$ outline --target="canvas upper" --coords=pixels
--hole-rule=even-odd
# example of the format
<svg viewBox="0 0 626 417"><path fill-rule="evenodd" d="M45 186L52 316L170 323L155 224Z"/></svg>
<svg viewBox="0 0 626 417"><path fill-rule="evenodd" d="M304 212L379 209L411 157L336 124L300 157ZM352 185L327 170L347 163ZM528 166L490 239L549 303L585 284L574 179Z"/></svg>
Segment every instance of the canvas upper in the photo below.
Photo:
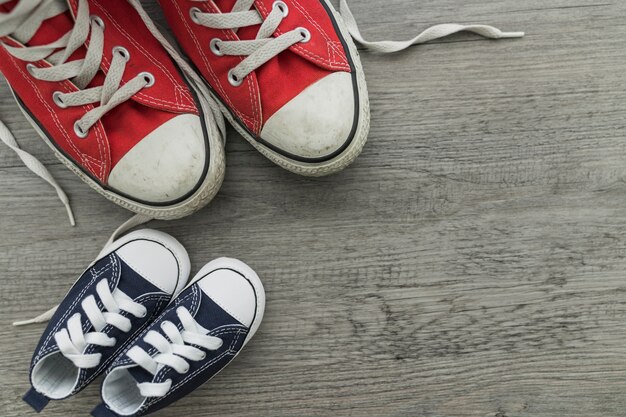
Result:
<svg viewBox="0 0 626 417"><path fill-rule="evenodd" d="M147 229L131 233L106 248L103 253L80 277L57 308L42 336L34 353L30 370L31 389L23 399L39 412L46 405L49 399L64 399L80 391L107 368L128 343L157 317L165 309L172 297L184 287L189 273L189 261L186 251L174 238L163 233Z"/></svg>
<svg viewBox="0 0 626 417"><path fill-rule="evenodd" d="M210 379L232 361L257 330L263 316L265 299L263 287L255 273L246 265L234 259L220 258L210 263L199 272L189 285L171 304L110 367L104 380L101 391L103 403L91 413L97 417L130 416L146 415L167 406L188 394Z"/></svg>
<svg viewBox="0 0 626 417"><path fill-rule="evenodd" d="M0 5L0 70L8 82L20 107L36 129L62 160L76 171L81 178L112 200L132 210L160 217L181 217L171 213L163 213L166 208L188 201L205 186L210 170L213 131L206 121L212 117L202 105L197 91L190 83L178 64L151 31L136 8L126 0L55 0L44 5L42 0L30 1L11 1ZM215 174L214 182L221 182L219 175ZM37 47L46 51L38 54ZM65 60L65 52L72 52Z"/></svg>
<svg viewBox="0 0 626 417"><path fill-rule="evenodd" d="M307 175L322 175L338 169L316 170L312 167L350 154L350 160L354 159L364 144L368 132L369 112L365 83L356 49L346 32L340 30L341 21L337 19L333 7L325 0L304 1L300 0L219 0L213 1L159 0L168 22L180 45L195 65L223 107L227 115L247 140L271 153L276 158L286 161L288 169ZM246 71L250 63L255 69L244 76L237 75ZM230 24L219 20L221 15L226 20L230 15Z"/></svg>

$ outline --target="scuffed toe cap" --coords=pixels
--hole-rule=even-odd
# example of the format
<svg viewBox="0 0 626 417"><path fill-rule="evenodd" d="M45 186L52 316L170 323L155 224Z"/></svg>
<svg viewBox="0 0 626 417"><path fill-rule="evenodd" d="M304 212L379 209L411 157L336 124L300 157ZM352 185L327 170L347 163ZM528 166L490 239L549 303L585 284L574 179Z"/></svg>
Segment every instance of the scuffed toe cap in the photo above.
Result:
<svg viewBox="0 0 626 417"><path fill-rule="evenodd" d="M266 122L260 136L263 140L279 150L304 159L318 159L333 156L350 141L355 117L355 94L351 74L346 72L337 72L327 76L310 86L285 105Z"/></svg>
<svg viewBox="0 0 626 417"><path fill-rule="evenodd" d="M193 192L203 179L207 157L207 153L200 116L187 114L177 116L163 124L143 139L124 156L115 166L111 172L108 181L109 186L135 200L156 204L176 201Z"/></svg>

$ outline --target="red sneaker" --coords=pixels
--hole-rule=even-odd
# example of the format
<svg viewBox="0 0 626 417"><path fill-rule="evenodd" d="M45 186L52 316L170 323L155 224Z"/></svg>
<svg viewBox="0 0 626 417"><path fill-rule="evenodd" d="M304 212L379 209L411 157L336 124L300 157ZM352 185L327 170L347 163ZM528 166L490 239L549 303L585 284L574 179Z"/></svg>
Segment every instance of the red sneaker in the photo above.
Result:
<svg viewBox="0 0 626 417"><path fill-rule="evenodd" d="M523 37L521 32L502 32L492 26L447 24L431 27L415 38L404 42L387 41L369 42L362 37L345 0L340 0L340 13L326 0L158 0L180 45L202 75L227 118L249 142L271 160L283 167L299 174L317 176L329 174L345 168L359 155L367 139L370 118L366 83L358 53L352 38L368 49L381 53L396 52L411 46L462 31L471 31L487 38Z"/></svg>
<svg viewBox="0 0 626 417"><path fill-rule="evenodd" d="M359 155L366 141L369 129L369 104L364 74L356 48L344 24L328 1L275 0L224 0L206 1L184 0L158 0L180 45L195 65L217 99L226 117L251 144L272 161L289 170L302 175L319 176L342 170Z"/></svg>
<svg viewBox="0 0 626 417"><path fill-rule="evenodd" d="M58 158L90 186L109 199L130 210L157 218L167 219L185 216L209 202L221 184L224 168L222 137L208 103L197 85L191 82L181 67L182 59L164 48L153 25L125 0L25 0L4 2L0 8L0 70L7 79L20 108ZM18 152L30 168L56 186L46 170L30 155L18 149L8 130L0 130L0 137Z"/></svg>

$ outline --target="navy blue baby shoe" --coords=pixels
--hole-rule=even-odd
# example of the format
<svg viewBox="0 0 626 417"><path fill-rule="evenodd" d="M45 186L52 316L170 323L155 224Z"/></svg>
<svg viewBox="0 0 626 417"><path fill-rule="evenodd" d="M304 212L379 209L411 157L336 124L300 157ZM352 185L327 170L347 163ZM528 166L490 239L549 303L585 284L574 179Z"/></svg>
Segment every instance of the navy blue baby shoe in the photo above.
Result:
<svg viewBox="0 0 626 417"><path fill-rule="evenodd" d="M265 300L264 289L256 273L241 261L225 258L221 258L208 263L161 315L131 345L125 352L116 359L107 372L101 387L102 403L91 412L96 417L142 416L163 408L184 397L214 376L234 359L259 328L264 312Z"/></svg>
<svg viewBox="0 0 626 417"><path fill-rule="evenodd" d="M163 312L173 297L185 287L189 276L190 262L186 251L172 236L153 230L141 230L129 234L107 246L76 282L56 310L42 336L33 356L30 372L31 389L24 397L25 401L37 411L41 411L51 399L58 400L66 398L80 391L107 368L119 354L125 351L130 343Z"/></svg>

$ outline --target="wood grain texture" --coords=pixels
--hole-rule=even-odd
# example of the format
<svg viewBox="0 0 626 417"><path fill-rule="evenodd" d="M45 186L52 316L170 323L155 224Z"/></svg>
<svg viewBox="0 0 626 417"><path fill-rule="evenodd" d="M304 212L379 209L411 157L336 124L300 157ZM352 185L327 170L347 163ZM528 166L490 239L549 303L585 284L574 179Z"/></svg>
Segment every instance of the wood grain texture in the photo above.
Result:
<svg viewBox="0 0 626 417"><path fill-rule="evenodd" d="M365 35L374 39L403 39L435 22L490 23L507 30L526 30L524 40L488 41L472 35L458 35L395 55L362 54L372 105L372 128L369 143L355 165L337 176L313 180L298 177L273 166L230 130L225 184L213 203L197 214L174 223L155 222L150 226L175 235L188 248L195 272L210 259L224 255L241 258L252 266L264 281L268 299L266 317L256 338L226 372L158 416L307 416L592 417L623 416L626 408L626 110L626 2L615 0L422 0L361 0L350 3ZM43 160L71 197L79 226L71 228L52 189L35 177L5 148L0 154L0 414L6 417L32 415L18 399L28 386L27 368L42 327L12 328L9 322L38 314L60 300L77 275L94 258L112 230L129 215L89 189L56 161L16 108L5 84L0 87L0 118L8 124L24 147ZM98 400L97 382L73 399L48 406L45 416L85 416ZM157 6L147 4L159 20Z"/></svg>

